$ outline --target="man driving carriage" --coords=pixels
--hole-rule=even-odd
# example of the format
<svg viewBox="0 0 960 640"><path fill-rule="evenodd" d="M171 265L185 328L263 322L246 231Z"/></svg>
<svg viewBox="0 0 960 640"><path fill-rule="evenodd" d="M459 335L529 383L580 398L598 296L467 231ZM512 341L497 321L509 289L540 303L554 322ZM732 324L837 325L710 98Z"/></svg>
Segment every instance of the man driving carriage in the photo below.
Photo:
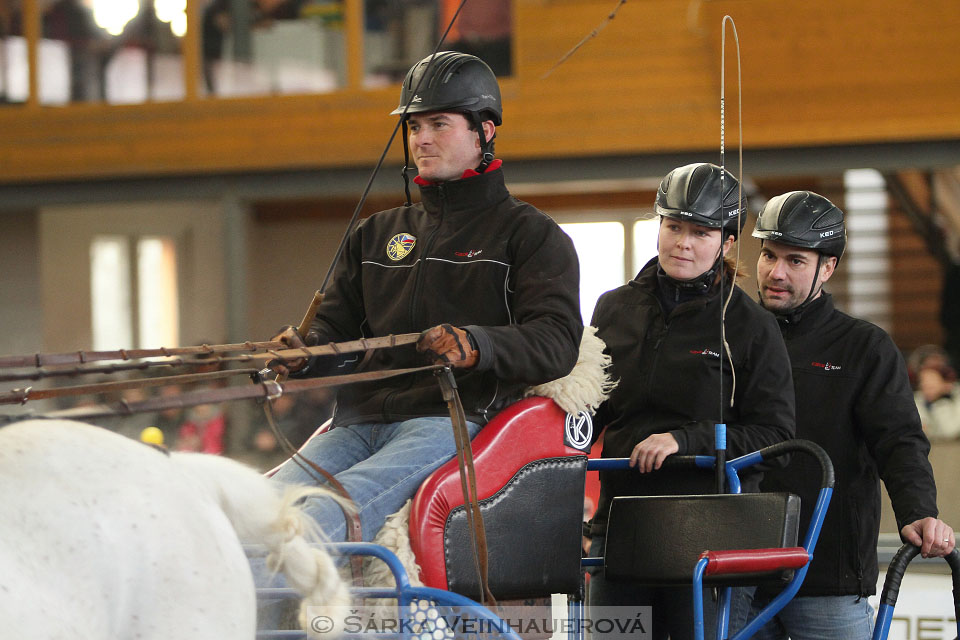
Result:
<svg viewBox="0 0 960 640"><path fill-rule="evenodd" d="M472 438L497 411L519 398L523 388L567 375L576 362L582 330L579 308L579 264L572 242L546 214L512 197L505 186L500 160L494 159L494 137L503 117L498 82L489 67L477 57L456 52L441 52L414 65L405 77L399 106L393 113L404 117L404 133L417 168L421 202L380 212L362 221L350 235L328 291L305 337L289 327L277 337L292 346L423 331L416 350L411 346L375 351L365 369L383 370L420 366L427 359L453 367ZM346 386L339 389L332 429L311 439L301 453L331 474L344 486L358 508L364 540L371 541L389 515L399 510L428 475L456 454L448 409L433 372L427 371L383 381ZM333 542L346 538L346 522L340 507L330 499L313 499L304 506ZM291 369L294 377L324 375L344 363L316 358ZM315 483L309 472L288 460L273 477L291 485Z"/></svg>

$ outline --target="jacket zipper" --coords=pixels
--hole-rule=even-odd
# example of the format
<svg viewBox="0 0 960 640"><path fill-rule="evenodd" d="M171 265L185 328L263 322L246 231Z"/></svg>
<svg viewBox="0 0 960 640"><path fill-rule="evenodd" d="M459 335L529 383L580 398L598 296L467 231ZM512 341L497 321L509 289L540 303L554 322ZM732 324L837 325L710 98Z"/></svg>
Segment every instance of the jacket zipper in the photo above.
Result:
<svg viewBox="0 0 960 640"><path fill-rule="evenodd" d="M416 322L416 308L420 295L429 253L435 238L443 222L446 208L446 195L443 184L437 186L439 195L440 205L440 218L437 225L428 237L422 252L423 258L421 261L421 267L417 274L414 291L410 303L410 325L413 330L418 330ZM420 330L426 329L430 327L423 327Z"/></svg>
<svg viewBox="0 0 960 640"><path fill-rule="evenodd" d="M422 250L423 258L420 262L420 268L417 273L413 292L411 296L409 315L411 330L418 330L415 317L416 303L419 298L427 262L427 257L437 234L440 229L443 219L443 214L445 209L446 197L443 185L438 185L441 203L440 212L440 220L435 228L428 236ZM392 415L391 406L394 398L401 390L394 390L385 397L381 408L382 422L387 423L391 422ZM407 376L409 381L406 389L411 389L415 376ZM428 328L424 327L420 330Z"/></svg>

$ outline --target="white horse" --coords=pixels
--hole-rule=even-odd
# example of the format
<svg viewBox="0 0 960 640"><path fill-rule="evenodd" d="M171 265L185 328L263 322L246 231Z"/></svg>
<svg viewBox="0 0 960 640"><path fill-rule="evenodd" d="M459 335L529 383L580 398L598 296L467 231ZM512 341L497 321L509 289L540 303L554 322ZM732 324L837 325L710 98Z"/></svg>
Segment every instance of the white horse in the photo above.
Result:
<svg viewBox="0 0 960 640"><path fill-rule="evenodd" d="M347 605L349 597L328 554L307 544L318 539L315 527L293 504L304 495L324 490L298 489L280 496L275 485L253 470L228 459L200 454L167 453L99 428L75 422L32 420L0 428L0 637L84 640L138 638L142 640L211 639L251 640L255 637L256 609L253 579L241 543L265 544L271 551L272 564L305 596L304 607Z"/></svg>

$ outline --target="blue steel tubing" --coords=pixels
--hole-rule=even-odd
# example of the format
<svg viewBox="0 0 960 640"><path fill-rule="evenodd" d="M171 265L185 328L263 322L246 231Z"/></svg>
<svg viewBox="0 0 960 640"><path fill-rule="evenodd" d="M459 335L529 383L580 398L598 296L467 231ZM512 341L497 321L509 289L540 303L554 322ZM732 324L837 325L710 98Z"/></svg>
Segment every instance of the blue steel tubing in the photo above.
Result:
<svg viewBox="0 0 960 640"><path fill-rule="evenodd" d="M727 467L738 471L742 469L762 462L764 458L760 450L743 455L727 462Z"/></svg>
<svg viewBox="0 0 960 640"><path fill-rule="evenodd" d="M736 477L739 470L780 455L793 452L806 453L816 458L822 468L821 489L809 525L805 534L803 545L810 559L805 566L795 571L793 578L779 595L771 601L759 614L729 640L741 640L752 636L778 613L795 595L799 590L812 561L813 554L832 495L835 479L832 463L823 449L814 443L804 440L792 440L779 443L745 455L727 462L728 476ZM697 590L699 565L695 570L694 595L695 604L698 597L702 598L702 587ZM700 631L698 639L702 638L702 601L699 614L695 613L695 630L699 625ZM727 609L723 606L718 615L728 615ZM718 633L722 626L718 618ZM702 570L699 580L702 585ZM955 593L960 593L960 588L956 588ZM739 479L736 483L739 492Z"/></svg>
<svg viewBox="0 0 960 640"><path fill-rule="evenodd" d="M700 558L695 566L693 577L693 583L692 592L693 600L694 636L695 640L704 640L703 590L702 586L703 582L703 578L708 562L707 558Z"/></svg>
<svg viewBox="0 0 960 640"><path fill-rule="evenodd" d="M740 494L742 490L741 487L741 483L738 474L737 469L732 466L730 462L727 462L725 466L727 479L727 485L728 493L735 494Z"/></svg>
<svg viewBox="0 0 960 640"><path fill-rule="evenodd" d="M712 469L715 464L715 460L714 456L698 455L694 456L690 455L684 455L682 456L671 456L666 459L661 468L665 469L683 467L694 467L706 469ZM629 458L602 458L598 459L588 459L587 468L588 471L603 471L626 470L630 469Z"/></svg>
<svg viewBox="0 0 960 640"><path fill-rule="evenodd" d="M396 555L383 546L367 542L337 542L324 545L326 549L342 555L366 555L376 557L385 562L395 577L398 592L411 586L406 570Z"/></svg>
<svg viewBox="0 0 960 640"><path fill-rule="evenodd" d="M704 640L703 589L703 579L708 562L708 558L700 558L695 566L693 577L692 591L693 603L694 631L695 640ZM732 587L723 587L721 593L718 604L718 615L716 629L716 640L723 640L727 636L729 624L729 615L732 593Z"/></svg>
<svg viewBox="0 0 960 640"><path fill-rule="evenodd" d="M732 587L725 587L721 589L718 604L718 608L716 632L716 636L717 640L724 640L727 636L730 618L730 612L732 593Z"/></svg>
<svg viewBox="0 0 960 640"><path fill-rule="evenodd" d="M872 640L881 640L888 637L894 611L894 607L885 603L881 603L878 609L877 617L875 623L874 632L872 636Z"/></svg>
<svg viewBox="0 0 960 640"><path fill-rule="evenodd" d="M406 612L410 603L414 600L429 600L442 607L464 607L478 620L491 623L491 628L497 630L501 637L513 640L521 640L508 624L485 607L471 599L449 591L434 588L412 586L402 565L395 555L384 547L371 543L329 543L327 547L348 554L376 556L385 562L393 572L398 588L373 588L351 589L351 593L362 597L397 598L402 620L406 618ZM301 640L307 636L303 631L287 630L289 631L261 631L257 633L257 640ZM257 589L258 597L262 594L278 597L291 597L299 595L292 589ZM346 634L341 637L377 638L377 640L406 636L406 634L386 633L368 633L364 634Z"/></svg>
<svg viewBox="0 0 960 640"><path fill-rule="evenodd" d="M582 640L583 636L583 620L584 608L582 600L569 597L567 609L569 619L575 621L572 633L567 635L567 640Z"/></svg>
<svg viewBox="0 0 960 640"><path fill-rule="evenodd" d="M491 623L490 630L495 630L503 638L508 638L512 640L521 640L514 630L504 621L481 604L467 597L445 590L428 587L420 587L412 586L405 589L411 600L418 599L432 600L437 606L452 607L463 607L468 609L477 619Z"/></svg>
<svg viewBox="0 0 960 640"><path fill-rule="evenodd" d="M832 487L822 487L805 536L803 545L808 554L809 559L806 565L795 571L794 576L782 592L775 597L760 613L729 640L741 640L751 637L785 607L800 589L813 558L813 553L833 491Z"/></svg>
<svg viewBox="0 0 960 640"><path fill-rule="evenodd" d="M960 637L960 552L956 548L945 558L951 568L953 585L954 607L955 618L957 621L957 636Z"/></svg>
<svg viewBox="0 0 960 640"><path fill-rule="evenodd" d="M752 620L746 626L733 636L730 640L744 640L751 637L777 614L793 598L800 588L810 565L810 560L805 566L795 571L794 577L784 590L779 594Z"/></svg>
<svg viewBox="0 0 960 640"><path fill-rule="evenodd" d="M815 548L832 495L833 491L833 487L825 487L820 490L814 510L811 516L811 520L805 535L803 545L812 561Z"/></svg>
<svg viewBox="0 0 960 640"><path fill-rule="evenodd" d="M352 591L372 597L396 597L401 613L401 617L404 617L411 601L420 599L433 601L439 606L466 607L477 619L492 623L498 631L502 633L502 637L521 640L511 628L502 629L507 624L482 605L471 599L449 591L428 587L411 586L405 569L395 554L384 547L371 543L331 543L326 546L333 551L351 555L371 555L384 561L393 573L397 586L395 590L357 589ZM377 593L373 596L366 595L370 593Z"/></svg>
<svg viewBox="0 0 960 640"><path fill-rule="evenodd" d="M880 597L880 604L872 638L876 640L887 640L901 582L908 565L921 550L909 543L903 545L894 556L889 565ZM951 553L944 558L950 566L952 573L954 608L954 614L957 621L957 633L960 637L960 550L955 548Z"/></svg>

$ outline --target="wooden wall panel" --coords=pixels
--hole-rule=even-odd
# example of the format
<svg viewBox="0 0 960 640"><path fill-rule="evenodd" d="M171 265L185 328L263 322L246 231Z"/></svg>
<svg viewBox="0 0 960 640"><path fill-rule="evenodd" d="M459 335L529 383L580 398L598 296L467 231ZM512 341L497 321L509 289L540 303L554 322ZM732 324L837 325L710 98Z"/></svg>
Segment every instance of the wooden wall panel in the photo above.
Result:
<svg viewBox="0 0 960 640"><path fill-rule="evenodd" d="M614 20L548 77L542 75L612 10L613 0L514 0L516 76L502 82L506 119L497 150L505 158L575 157L602 154L633 154L716 149L719 141L720 23L724 13L735 16L743 53L744 140L748 148L960 138L960 5L954 0L913 3L902 0L811 0L789 3L778 0L648 0L623 4ZM52 180L355 166L372 166L389 134L398 90L350 90L323 95L252 98L128 106L80 105L66 107L6 106L0 109L0 183ZM728 144L735 142L736 72L732 47L727 49ZM389 160L399 165L400 152L397 144Z"/></svg>
<svg viewBox="0 0 960 640"><path fill-rule="evenodd" d="M924 344L943 344L943 329L939 321L941 295L943 280L943 270L939 263L930 255L922 238L914 229L907 216L892 200L889 216L890 257L891 271L890 276L893 330L892 335L897 345L907 353Z"/></svg>

